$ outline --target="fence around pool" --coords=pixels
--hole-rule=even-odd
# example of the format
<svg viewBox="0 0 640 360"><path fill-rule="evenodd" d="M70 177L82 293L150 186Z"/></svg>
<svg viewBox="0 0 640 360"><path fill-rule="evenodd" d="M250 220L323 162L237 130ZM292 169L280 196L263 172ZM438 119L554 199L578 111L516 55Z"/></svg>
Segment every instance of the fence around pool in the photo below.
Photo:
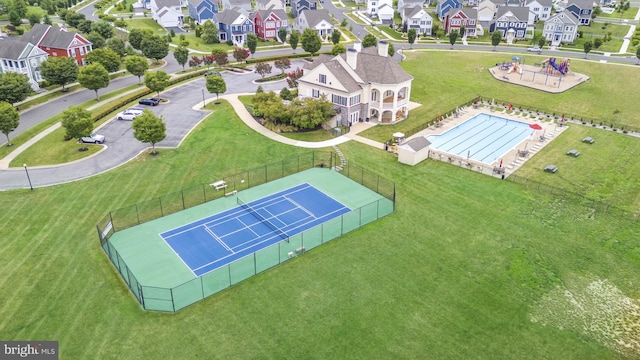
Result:
<svg viewBox="0 0 640 360"><path fill-rule="evenodd" d="M387 215L395 212L395 183L348 161L344 166L334 166L339 160L335 153L317 150L224 178L222 179L228 186L222 191L217 191L207 184L187 189L146 202L111 212L96 225L102 248L114 265L133 294L144 309L157 311L174 312L214 294L248 278ZM314 168L319 169L314 171L331 171L349 183L354 181L378 196L375 200L353 207L351 211L279 242L248 255L200 276L193 278L178 285L169 287L151 286L138 280L131 266L110 240L115 233L137 225L215 200L260 185Z"/></svg>

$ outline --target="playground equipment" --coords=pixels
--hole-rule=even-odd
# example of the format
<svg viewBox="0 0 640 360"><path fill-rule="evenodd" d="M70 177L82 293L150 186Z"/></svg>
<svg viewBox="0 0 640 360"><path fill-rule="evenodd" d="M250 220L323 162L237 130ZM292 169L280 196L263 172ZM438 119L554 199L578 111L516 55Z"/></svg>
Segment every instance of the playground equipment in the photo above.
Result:
<svg viewBox="0 0 640 360"><path fill-rule="evenodd" d="M515 71L517 73L522 74L522 68L520 67L519 60L521 60L517 57L513 57L512 59L512 63L510 65L507 70L507 74L508 74Z"/></svg>
<svg viewBox="0 0 640 360"><path fill-rule="evenodd" d="M542 71L548 73L546 74L559 75L564 76L568 74L569 70L570 59L564 58L561 63L558 64L555 57L550 57L542 62Z"/></svg>

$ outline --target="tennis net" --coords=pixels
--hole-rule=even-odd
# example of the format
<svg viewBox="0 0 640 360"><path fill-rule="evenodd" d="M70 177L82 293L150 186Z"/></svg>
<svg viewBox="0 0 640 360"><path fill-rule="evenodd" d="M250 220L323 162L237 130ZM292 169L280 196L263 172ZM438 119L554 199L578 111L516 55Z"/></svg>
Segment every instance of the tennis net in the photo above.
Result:
<svg viewBox="0 0 640 360"><path fill-rule="evenodd" d="M237 203L242 207L272 230L279 236L283 239L288 239L288 235L270 221L264 217L260 214L252 207L248 204L243 201L237 196Z"/></svg>

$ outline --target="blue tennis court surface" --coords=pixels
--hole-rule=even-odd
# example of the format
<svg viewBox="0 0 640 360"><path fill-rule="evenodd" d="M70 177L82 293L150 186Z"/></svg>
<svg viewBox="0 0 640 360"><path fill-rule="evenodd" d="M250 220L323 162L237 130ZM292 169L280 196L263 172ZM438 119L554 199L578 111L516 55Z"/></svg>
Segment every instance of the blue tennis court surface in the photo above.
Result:
<svg viewBox="0 0 640 360"><path fill-rule="evenodd" d="M352 210L309 184L305 183L245 204L242 200L238 200L239 206L160 234L160 235L197 277L208 272L276 243L351 211Z"/></svg>
<svg viewBox="0 0 640 360"><path fill-rule="evenodd" d="M528 124L486 114L478 114L472 118L440 135L432 135L427 138L431 143L432 148L488 164L492 163L526 139L531 136L534 131Z"/></svg>

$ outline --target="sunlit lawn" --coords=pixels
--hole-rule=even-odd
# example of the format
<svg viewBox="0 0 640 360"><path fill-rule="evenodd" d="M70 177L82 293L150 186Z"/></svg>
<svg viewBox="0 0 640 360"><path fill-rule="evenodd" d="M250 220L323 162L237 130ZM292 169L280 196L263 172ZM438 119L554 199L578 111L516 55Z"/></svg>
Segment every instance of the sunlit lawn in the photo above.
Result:
<svg viewBox="0 0 640 360"><path fill-rule="evenodd" d="M428 161L414 167L399 164L394 155L352 142L339 146L349 160L396 181L397 211L393 215L370 224L174 314L143 312L100 247L94 223L113 210L308 151L284 145L249 131L224 101L176 150L163 149L157 157L145 155L110 172L81 181L39 189L0 192L0 238L5 239L0 256L0 276L5 291L0 292L0 331L6 339L53 339L59 341L61 359L251 358L382 359L411 358L458 359L615 359L621 356L578 328L545 325L531 320L532 311L549 292L579 279L607 279L629 297L639 298L640 258L637 254L638 223L600 214L543 193L443 163ZM606 302L586 306L607 308Z"/></svg>

